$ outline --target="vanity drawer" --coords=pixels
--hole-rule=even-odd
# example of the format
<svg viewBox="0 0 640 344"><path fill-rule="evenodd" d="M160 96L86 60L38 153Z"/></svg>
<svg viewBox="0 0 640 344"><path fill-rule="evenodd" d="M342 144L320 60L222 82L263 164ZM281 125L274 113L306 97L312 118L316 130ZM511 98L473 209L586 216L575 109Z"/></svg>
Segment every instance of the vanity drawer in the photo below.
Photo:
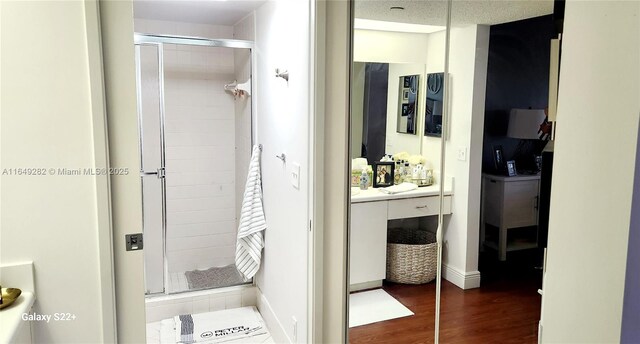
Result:
<svg viewBox="0 0 640 344"><path fill-rule="evenodd" d="M395 200L390 200L388 203L388 220L396 219L417 217L439 215L439 196L428 196L430 197L411 198ZM444 196L444 214L451 214L451 196Z"/></svg>

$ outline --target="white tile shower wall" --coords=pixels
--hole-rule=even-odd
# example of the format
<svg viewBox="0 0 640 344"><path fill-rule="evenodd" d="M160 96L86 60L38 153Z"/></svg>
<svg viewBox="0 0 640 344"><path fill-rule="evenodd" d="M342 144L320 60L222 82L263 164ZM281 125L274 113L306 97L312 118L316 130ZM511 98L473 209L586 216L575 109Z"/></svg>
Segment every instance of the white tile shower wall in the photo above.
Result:
<svg viewBox="0 0 640 344"><path fill-rule="evenodd" d="M236 215L238 219L243 198L245 185L249 164L249 159L252 147L251 131L252 117L251 96L236 100L236 113L235 132L236 154ZM236 80L242 84L252 76L251 52L246 49L234 49L234 67ZM255 33L255 14L253 12L234 25L234 38L240 40L254 41Z"/></svg>
<svg viewBox="0 0 640 344"><path fill-rule="evenodd" d="M235 251L236 221L236 111L233 97L223 91L223 86L235 79L234 58L234 49L177 45L165 45L164 55L165 71L165 125L167 205L167 247L168 269L170 273L227 265L233 263ZM212 38L233 38L233 27L151 20L135 19L135 32L197 36Z"/></svg>
<svg viewBox="0 0 640 344"><path fill-rule="evenodd" d="M146 319L147 323L159 321L181 314L200 313L249 306L256 306L256 287L250 286L242 286L229 288L224 290L193 292L168 296L164 296L146 299Z"/></svg>

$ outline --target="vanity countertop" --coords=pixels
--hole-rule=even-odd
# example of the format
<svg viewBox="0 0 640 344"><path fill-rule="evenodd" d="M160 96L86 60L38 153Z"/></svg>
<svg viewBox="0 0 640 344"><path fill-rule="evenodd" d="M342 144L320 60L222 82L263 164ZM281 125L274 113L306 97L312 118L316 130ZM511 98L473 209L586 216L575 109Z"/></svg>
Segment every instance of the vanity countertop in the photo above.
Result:
<svg viewBox="0 0 640 344"><path fill-rule="evenodd" d="M369 202L399 199L433 196L438 196L440 187L438 183L433 185L424 187L419 187L418 189L406 192L395 194L387 194L382 192L377 188L370 188L366 190L359 190L359 193L351 196L351 203ZM452 190L451 183L448 181L445 185L444 195L452 195Z"/></svg>

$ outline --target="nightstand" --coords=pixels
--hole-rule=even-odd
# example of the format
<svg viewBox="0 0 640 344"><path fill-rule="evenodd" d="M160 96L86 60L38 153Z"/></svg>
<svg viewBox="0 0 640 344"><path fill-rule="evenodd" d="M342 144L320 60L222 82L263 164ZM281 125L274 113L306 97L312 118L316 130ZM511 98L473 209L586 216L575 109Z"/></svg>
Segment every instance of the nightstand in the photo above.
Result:
<svg viewBox="0 0 640 344"><path fill-rule="evenodd" d="M520 175L511 177L487 174L483 174L482 183L481 228L480 238L483 248L490 248L497 249L500 261L506 261L507 252L534 248L538 248L538 210L540 179L540 175Z"/></svg>

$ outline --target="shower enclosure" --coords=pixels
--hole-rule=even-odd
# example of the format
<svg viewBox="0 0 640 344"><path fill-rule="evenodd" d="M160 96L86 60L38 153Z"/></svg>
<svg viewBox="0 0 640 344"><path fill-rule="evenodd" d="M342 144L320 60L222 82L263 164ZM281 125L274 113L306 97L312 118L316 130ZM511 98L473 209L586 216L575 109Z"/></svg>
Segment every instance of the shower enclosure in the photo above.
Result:
<svg viewBox="0 0 640 344"><path fill-rule="evenodd" d="M237 224L253 139L251 90L236 93L234 87L240 83L251 85L253 43L248 41L155 35L135 34L135 40L141 179L143 202L143 221L146 295L165 294L223 287L247 283L237 271L234 265Z"/></svg>

